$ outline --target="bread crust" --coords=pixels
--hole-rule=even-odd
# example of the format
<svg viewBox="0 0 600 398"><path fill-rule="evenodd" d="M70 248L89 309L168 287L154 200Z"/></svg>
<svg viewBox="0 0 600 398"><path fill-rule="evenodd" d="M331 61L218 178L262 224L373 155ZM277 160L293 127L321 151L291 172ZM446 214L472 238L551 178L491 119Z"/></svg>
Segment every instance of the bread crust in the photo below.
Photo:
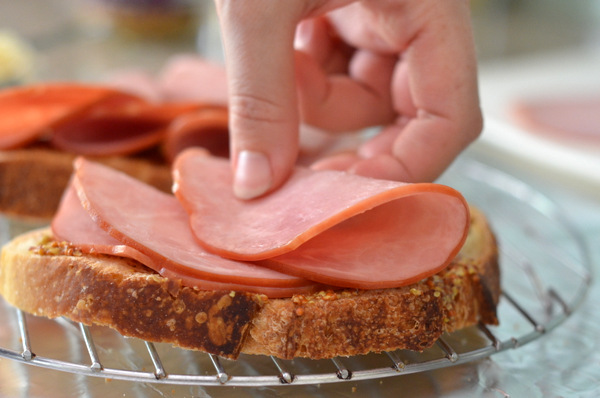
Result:
<svg viewBox="0 0 600 398"><path fill-rule="evenodd" d="M62 316L84 323L110 326L124 335L212 353L234 359L241 353L271 355L286 359L301 357L316 359L355 355L397 349L422 350L432 345L443 334L481 322L497 325L496 309L500 291L497 245L494 236L483 214L476 209L472 209L470 234L460 253L447 269L418 283L396 289L326 291L307 296L298 295L283 299L268 299L264 296L233 292L203 291L183 286L177 281L166 279L133 260L101 255L82 255L69 245L52 243L50 229L41 229L19 236L3 247L0 262L0 294L13 305L35 315L53 318Z"/></svg>
<svg viewBox="0 0 600 398"><path fill-rule="evenodd" d="M73 161L76 155L40 146L20 150L0 151L0 186L10 188L0 190L0 213L21 219L37 221L46 221L51 219L55 213L73 171ZM124 172L165 192L171 192L172 180L170 167L165 163L154 162L149 158L138 158L111 156L90 158Z"/></svg>

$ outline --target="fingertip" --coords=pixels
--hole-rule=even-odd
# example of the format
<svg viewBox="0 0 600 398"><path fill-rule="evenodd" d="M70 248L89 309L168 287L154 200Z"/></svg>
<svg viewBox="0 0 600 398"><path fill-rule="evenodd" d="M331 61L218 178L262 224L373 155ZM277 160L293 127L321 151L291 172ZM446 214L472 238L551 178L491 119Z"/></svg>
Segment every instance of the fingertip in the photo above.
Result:
<svg viewBox="0 0 600 398"><path fill-rule="evenodd" d="M246 200L252 199L263 195L271 189L273 185L273 178L271 166L268 158L264 153L247 150L243 150L238 154L234 172L233 190L236 197Z"/></svg>
<svg viewBox="0 0 600 398"><path fill-rule="evenodd" d="M299 22L296 28L294 39L294 48L298 50L303 50L307 48L313 39L315 32L315 27L313 22L310 18Z"/></svg>

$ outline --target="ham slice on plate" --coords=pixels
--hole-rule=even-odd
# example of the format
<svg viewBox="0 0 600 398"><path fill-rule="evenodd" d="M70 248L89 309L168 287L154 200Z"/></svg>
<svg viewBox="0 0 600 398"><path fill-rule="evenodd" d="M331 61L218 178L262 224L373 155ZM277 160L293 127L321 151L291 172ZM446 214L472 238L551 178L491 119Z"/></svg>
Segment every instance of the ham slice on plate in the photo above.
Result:
<svg viewBox="0 0 600 398"><path fill-rule="evenodd" d="M79 158L75 161L75 173L71 186L71 192L67 191L52 226L56 236L80 246L85 250L125 256L134 258L167 277L181 279L185 284L211 290L234 290L261 293L271 297L284 297L301 292L305 293L317 289L319 285L304 279L285 274L250 263L230 260L209 253L196 243L189 228L187 214L174 196L162 192L131 177L102 165Z"/></svg>
<svg viewBox="0 0 600 398"><path fill-rule="evenodd" d="M600 96L575 98L551 98L523 100L513 105L513 113L516 121L528 130L564 142L600 145Z"/></svg>
<svg viewBox="0 0 600 398"><path fill-rule="evenodd" d="M469 224L469 210L465 199L451 187L435 184L412 184L372 179L336 171L314 171L298 167L283 187L267 196L249 201L238 200L232 193L232 174L228 160L208 156L205 150L190 149L180 155L174 165L175 193L190 214L191 227L198 242L208 250L223 257L248 261L261 261L262 265L325 284L355 288L388 288L411 283L438 272L450 263L460 249L467 235Z"/></svg>

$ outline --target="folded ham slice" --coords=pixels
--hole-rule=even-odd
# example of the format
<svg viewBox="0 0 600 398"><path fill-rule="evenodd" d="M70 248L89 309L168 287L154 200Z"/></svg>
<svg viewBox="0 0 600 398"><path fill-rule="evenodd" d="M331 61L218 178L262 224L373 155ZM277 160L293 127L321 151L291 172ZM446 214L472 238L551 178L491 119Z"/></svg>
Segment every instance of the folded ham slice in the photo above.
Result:
<svg viewBox="0 0 600 398"><path fill-rule="evenodd" d="M357 288L386 288L409 284L440 271L453 259L466 239L469 225L469 211L467 203L460 193L449 187L437 184L411 184L373 179L336 171L314 171L298 167L283 187L271 194L247 202L233 196L231 168L228 161L207 155L206 151L190 148L179 156L174 165L175 193L190 214L191 227L198 242L211 252L227 258L249 261L261 261L262 265L319 282L337 286Z"/></svg>
<svg viewBox="0 0 600 398"><path fill-rule="evenodd" d="M52 221L51 225L52 233L57 240L68 242L79 249L84 253L92 253L113 255L135 259L143 264L151 264L150 258L146 256L139 251L122 243L100 228L82 205L72 180L63 195L62 199L56 214Z"/></svg>
<svg viewBox="0 0 600 398"><path fill-rule="evenodd" d="M83 207L77 193L75 186L71 183L64 194L58 211L52 222L52 231L56 239L60 241L65 241L78 248L82 253L95 254L105 254L134 259L165 277L175 281L179 280L183 285L206 290L241 291L264 294L269 297L275 298L280 297L288 297L294 294L307 293L316 290L318 286L314 284L296 287L283 287L253 286L224 282L216 282L196 277L191 273L187 273L168 268L139 251L121 242L102 229L91 217L89 213Z"/></svg>
<svg viewBox="0 0 600 398"><path fill-rule="evenodd" d="M169 162L173 162L177 155L185 149L191 147L201 147L207 150L212 154L216 156L225 157L229 156L228 113L227 107L211 106L207 106L194 112L188 113L179 117L170 124L167 131L163 146L165 155Z"/></svg>
<svg viewBox="0 0 600 398"><path fill-rule="evenodd" d="M51 136L51 144L55 147L65 151L82 155L95 156L128 155L140 152L156 145L164 140L169 124L179 116L196 111L205 106L201 104L153 104L144 102L138 98L132 97L130 102L120 101L116 104L99 104L84 114L70 120L54 130Z"/></svg>
<svg viewBox="0 0 600 398"><path fill-rule="evenodd" d="M282 273L250 263L230 260L209 253L196 243L189 228L187 214L174 196L164 193L129 176L97 163L78 158L75 163L75 173L69 189L65 193L58 212L52 224L53 232L58 238L72 243L84 251L117 255L133 258L167 277L181 280L187 285L210 290L231 290L261 293L271 297L288 297L295 293L305 293L318 289L319 285L304 279Z"/></svg>
<svg viewBox="0 0 600 398"><path fill-rule="evenodd" d="M454 258L466 238L469 224L469 211L465 199L455 190L438 184L409 184L371 179L336 171L313 171L298 167L284 186L270 195L250 201L237 200L231 191L231 172L228 160L211 156L205 150L189 149L178 157L175 166L176 194L180 200L108 167L78 157L75 163L75 172L52 226L56 237L70 242L86 251L134 258L165 276L202 289L247 291L266 294L271 297L287 297L297 293L305 293L328 286L367 289L396 287L412 283L440 271Z"/></svg>

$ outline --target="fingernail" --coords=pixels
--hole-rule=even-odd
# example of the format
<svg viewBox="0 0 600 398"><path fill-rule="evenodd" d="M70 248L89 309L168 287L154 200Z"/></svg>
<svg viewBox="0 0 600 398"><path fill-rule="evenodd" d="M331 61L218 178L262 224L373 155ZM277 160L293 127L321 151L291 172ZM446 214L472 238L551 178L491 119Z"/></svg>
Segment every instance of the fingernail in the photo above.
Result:
<svg viewBox="0 0 600 398"><path fill-rule="evenodd" d="M309 21L301 21L297 26L295 35L294 40L294 48L298 49L302 49L311 39L313 35L314 29L313 24Z"/></svg>
<svg viewBox="0 0 600 398"><path fill-rule="evenodd" d="M272 184L272 176L269 161L263 153L245 150L240 152L238 156L234 179L233 187L235 196L241 199L250 199L255 198L263 194L269 190Z"/></svg>

